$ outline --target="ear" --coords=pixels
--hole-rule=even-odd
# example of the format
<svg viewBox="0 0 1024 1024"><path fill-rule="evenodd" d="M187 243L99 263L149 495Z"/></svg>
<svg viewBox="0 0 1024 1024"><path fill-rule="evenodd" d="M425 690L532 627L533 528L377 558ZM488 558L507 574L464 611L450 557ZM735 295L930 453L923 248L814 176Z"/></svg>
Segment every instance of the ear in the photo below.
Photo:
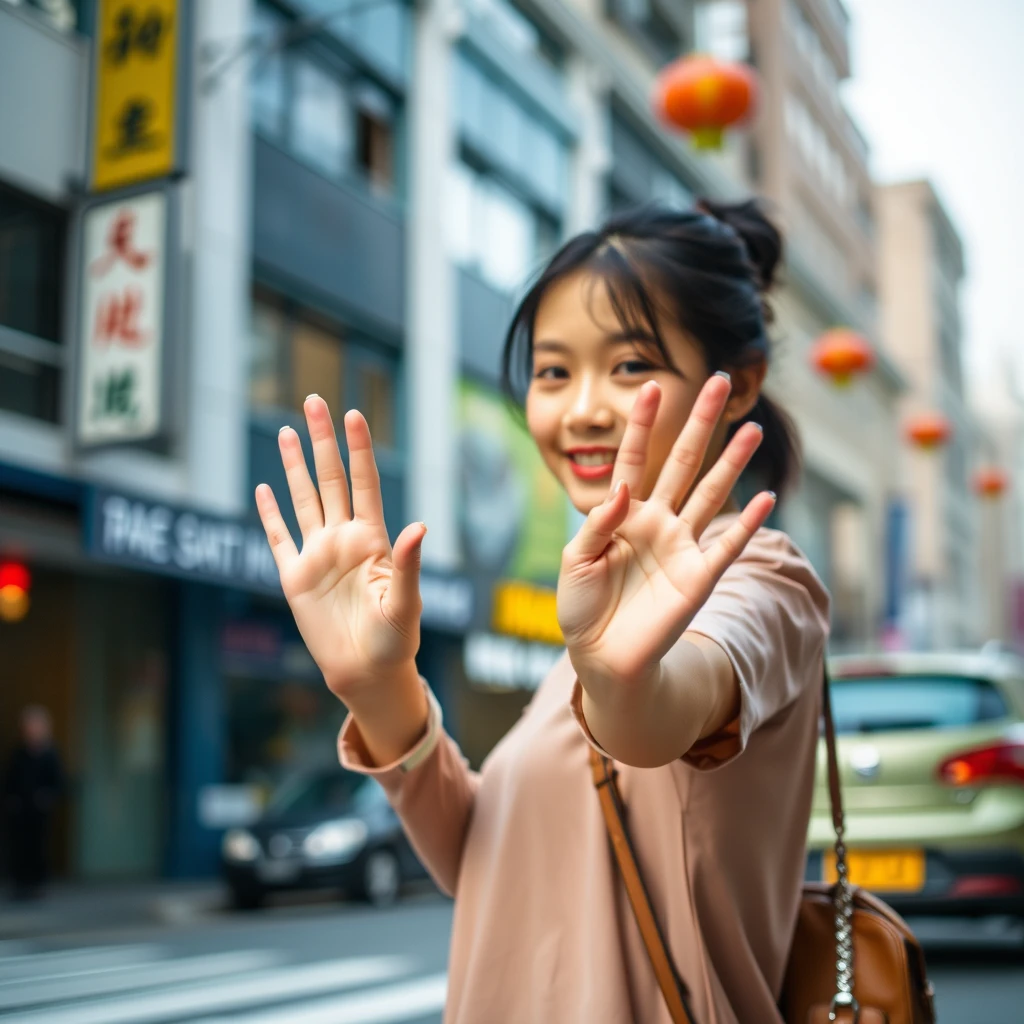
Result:
<svg viewBox="0 0 1024 1024"><path fill-rule="evenodd" d="M751 411L759 398L767 371L767 361L762 359L752 363L726 368L731 376L731 391L722 418L724 422L731 424L743 420Z"/></svg>

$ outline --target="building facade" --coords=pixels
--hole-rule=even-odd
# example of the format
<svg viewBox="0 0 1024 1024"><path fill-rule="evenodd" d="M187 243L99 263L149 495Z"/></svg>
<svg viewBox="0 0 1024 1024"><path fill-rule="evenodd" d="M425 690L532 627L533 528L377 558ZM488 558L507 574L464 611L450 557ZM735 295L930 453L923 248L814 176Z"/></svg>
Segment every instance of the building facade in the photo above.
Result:
<svg viewBox="0 0 1024 1024"><path fill-rule="evenodd" d="M65 4L0 6L0 92L25 100L0 106L0 562L29 571L29 602L0 623L7 681L0 697L0 753L10 749L18 707L40 700L51 708L74 783L56 840L62 871L83 878L200 874L214 870L223 827L244 820L287 775L330 762L343 708L328 695L291 621L252 503L254 485L269 481L291 520L275 437L286 422L304 434L301 405L311 391L323 395L336 416L357 405L371 423L391 535L413 520L426 521L421 664L470 760L477 764L515 720L560 648L553 599L561 549L580 523L499 392L504 328L525 282L561 241L613 211L654 199L686 207L697 196L738 197L763 188L794 221L786 289L778 297L779 347L770 385L804 432L808 471L782 518L836 591L840 642L871 644L883 617L888 430L900 378L887 364L857 389L839 397L806 368L806 347L825 326L842 321L873 331L865 237L820 211L846 261L839 272L800 233L796 187L813 169L781 165L783 111L768 106L751 140L706 157L655 120L649 94L659 67L700 43L702 11L674 0L635 5L591 0L390 0L326 10L319 0L123 0L115 10L103 0ZM847 148L849 197L860 194L862 167ZM849 148L860 137L833 111ZM761 54L752 8L749 34Z"/></svg>
<svg viewBox="0 0 1024 1024"><path fill-rule="evenodd" d="M992 638L991 602L983 592L978 500L971 487L972 469L994 455L989 438L981 433L967 403L962 368L963 337L957 292L965 270L962 245L953 223L928 181L914 181L883 186L876 191L879 232L880 291L883 331L888 349L911 385L900 405L903 417L932 412L943 415L952 429L947 443L934 450L904 448L900 476L909 516L911 590L903 629L912 645L928 647L973 644Z"/></svg>

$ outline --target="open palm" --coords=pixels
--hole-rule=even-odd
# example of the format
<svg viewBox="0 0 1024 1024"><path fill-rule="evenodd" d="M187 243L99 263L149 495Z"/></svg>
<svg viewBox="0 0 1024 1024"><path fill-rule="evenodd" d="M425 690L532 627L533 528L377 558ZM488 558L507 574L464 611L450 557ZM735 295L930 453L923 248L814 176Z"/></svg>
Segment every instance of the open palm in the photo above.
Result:
<svg viewBox="0 0 1024 1024"><path fill-rule="evenodd" d="M705 385L648 498L633 499L645 476L649 436L657 411L661 391L653 381L641 389L620 445L613 475L616 485L606 501L592 510L580 531L564 551L558 587L558 617L574 667L581 678L611 686L649 679L712 592L718 580L770 513L776 497L768 491L758 494L729 528L712 544L702 549L699 538L725 503L762 437L760 428L752 423L739 429L717 461L694 488L709 442L729 394L729 380L714 375Z"/></svg>
<svg viewBox="0 0 1024 1024"><path fill-rule="evenodd" d="M284 427L278 442L302 539L301 553L290 536L270 487L262 483L256 490L257 505L280 575L283 589L301 635L332 691L343 699L356 689L373 683L394 666L411 661L418 648L421 605L418 586L419 547L426 529L420 522L408 526L391 546L385 526L379 478L367 424L359 412L349 412L344 420L352 477L352 501L330 414L324 399L312 395L305 403L319 488L312 483L296 431Z"/></svg>

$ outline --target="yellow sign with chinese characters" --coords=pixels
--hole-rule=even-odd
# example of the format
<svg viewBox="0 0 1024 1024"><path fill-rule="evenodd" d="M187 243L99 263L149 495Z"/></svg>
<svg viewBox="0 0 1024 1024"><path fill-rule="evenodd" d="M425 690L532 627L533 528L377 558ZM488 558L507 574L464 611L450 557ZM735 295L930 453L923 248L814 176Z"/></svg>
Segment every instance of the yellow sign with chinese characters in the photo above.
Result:
<svg viewBox="0 0 1024 1024"><path fill-rule="evenodd" d="M97 20L93 124L92 187L96 190L111 189L170 174L175 165L177 31L178 0L101 0Z"/></svg>

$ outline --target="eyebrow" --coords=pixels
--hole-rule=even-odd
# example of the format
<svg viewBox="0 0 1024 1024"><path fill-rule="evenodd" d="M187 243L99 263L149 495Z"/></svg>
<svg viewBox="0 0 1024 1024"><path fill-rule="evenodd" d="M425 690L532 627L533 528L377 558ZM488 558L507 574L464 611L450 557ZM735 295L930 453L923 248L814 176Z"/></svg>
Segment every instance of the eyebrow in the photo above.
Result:
<svg viewBox="0 0 1024 1024"><path fill-rule="evenodd" d="M638 328L606 334L604 340L606 345L613 345L625 343L643 343L653 345L657 344L655 337L650 333ZM534 342L533 351L567 352L573 347L565 342L553 339L546 339Z"/></svg>

